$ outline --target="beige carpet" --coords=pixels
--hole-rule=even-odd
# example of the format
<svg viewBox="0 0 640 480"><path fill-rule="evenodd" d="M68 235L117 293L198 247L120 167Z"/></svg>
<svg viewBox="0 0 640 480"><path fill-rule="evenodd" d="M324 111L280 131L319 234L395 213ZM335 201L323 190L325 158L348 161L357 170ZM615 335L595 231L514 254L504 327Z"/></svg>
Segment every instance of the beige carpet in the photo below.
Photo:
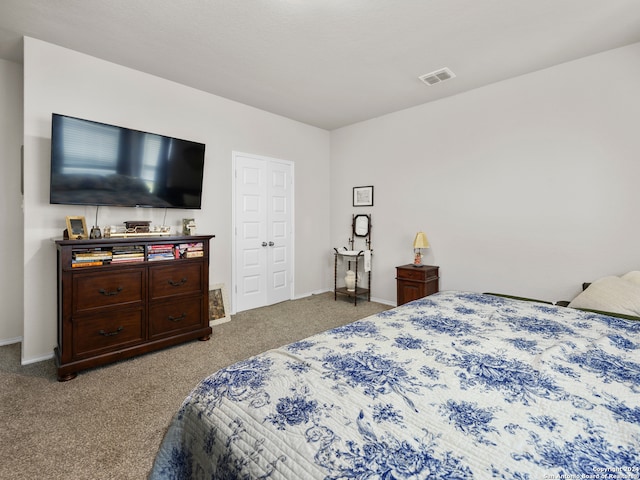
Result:
<svg viewBox="0 0 640 480"><path fill-rule="evenodd" d="M170 420L188 393L199 381L220 368L263 351L290 343L333 327L345 324L389 308L377 303L359 302L356 307L344 297L334 301L333 294L327 293L240 313L232 317L232 322L214 326L212 339L207 342L196 341L107 366L80 373L76 379L63 383L57 382L53 360L20 367L20 344L0 347L0 479L146 479L159 445Z"/></svg>

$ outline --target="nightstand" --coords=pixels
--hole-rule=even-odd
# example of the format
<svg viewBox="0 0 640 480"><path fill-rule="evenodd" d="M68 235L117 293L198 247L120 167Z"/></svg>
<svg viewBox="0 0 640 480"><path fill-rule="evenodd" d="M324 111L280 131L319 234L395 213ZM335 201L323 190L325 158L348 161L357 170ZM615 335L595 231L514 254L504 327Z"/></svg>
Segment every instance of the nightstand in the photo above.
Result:
<svg viewBox="0 0 640 480"><path fill-rule="evenodd" d="M420 298L439 292L439 266L424 265L421 267L417 267L411 264L396 267L397 273L397 305L401 305Z"/></svg>

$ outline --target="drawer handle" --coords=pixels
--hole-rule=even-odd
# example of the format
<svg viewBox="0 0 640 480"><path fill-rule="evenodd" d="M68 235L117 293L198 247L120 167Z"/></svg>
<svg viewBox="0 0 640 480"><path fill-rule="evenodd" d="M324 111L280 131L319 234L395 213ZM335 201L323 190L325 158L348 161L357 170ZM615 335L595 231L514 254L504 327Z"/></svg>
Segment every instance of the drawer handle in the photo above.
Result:
<svg viewBox="0 0 640 480"><path fill-rule="evenodd" d="M180 281L176 282L170 279L169 278L168 283L172 286L177 287L183 285L187 282L187 278L185 277L183 277Z"/></svg>
<svg viewBox="0 0 640 480"><path fill-rule="evenodd" d="M120 293L123 289L123 288L124 287L120 286L114 291L108 291L104 289L98 289L99 293L105 296L114 296Z"/></svg>
<svg viewBox="0 0 640 480"><path fill-rule="evenodd" d="M119 326L115 331L111 332L105 332L104 330L100 330L99 333L100 335L108 337L110 336L114 336L122 332L124 328L123 326Z"/></svg>
<svg viewBox="0 0 640 480"><path fill-rule="evenodd" d="M185 314L187 313L182 313L180 316L176 317L174 317L170 315L168 316L168 320L169 320L173 322L179 322L185 319L187 315Z"/></svg>

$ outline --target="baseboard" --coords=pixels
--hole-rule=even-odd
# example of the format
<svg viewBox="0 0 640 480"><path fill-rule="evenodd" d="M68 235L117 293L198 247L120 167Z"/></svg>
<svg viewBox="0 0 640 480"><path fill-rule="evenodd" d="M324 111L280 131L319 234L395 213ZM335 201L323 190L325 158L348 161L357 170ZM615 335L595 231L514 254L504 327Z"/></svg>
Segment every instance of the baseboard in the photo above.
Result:
<svg viewBox="0 0 640 480"><path fill-rule="evenodd" d="M4 339L0 339L0 346L11 345L11 344L20 343L24 340L23 339L22 337L14 337L16 338Z"/></svg>
<svg viewBox="0 0 640 480"><path fill-rule="evenodd" d="M54 358L54 354L52 351L51 353L43 356L27 359L21 358L21 364L22 366L40 362L50 360ZM0 339L0 347L14 344L18 343L22 343L23 339L22 337L18 337L10 339Z"/></svg>
<svg viewBox="0 0 640 480"><path fill-rule="evenodd" d="M371 301L374 302L395 307L397 306L396 302L393 302L388 300L377 298L371 297Z"/></svg>
<svg viewBox="0 0 640 480"><path fill-rule="evenodd" d="M229 322L231 321L231 318L229 314L228 316L213 320L210 320L209 325L212 326L213 326Z"/></svg>
<svg viewBox="0 0 640 480"><path fill-rule="evenodd" d="M54 358L54 354L53 352L50 354L45 356L33 358L27 360L23 359L21 361L21 365L27 365L44 361L50 360Z"/></svg>
<svg viewBox="0 0 640 480"><path fill-rule="evenodd" d="M319 290L309 293L297 295L292 300L296 300L308 297L314 295L329 293L333 292L333 289L329 288L330 289ZM396 303L385 299L371 297L371 301L373 302L391 306L393 307L397 306Z"/></svg>
<svg viewBox="0 0 640 480"><path fill-rule="evenodd" d="M325 289L323 290L318 290L311 292L295 295L292 299L292 300L296 300L308 297L325 293L333 291L330 289Z"/></svg>

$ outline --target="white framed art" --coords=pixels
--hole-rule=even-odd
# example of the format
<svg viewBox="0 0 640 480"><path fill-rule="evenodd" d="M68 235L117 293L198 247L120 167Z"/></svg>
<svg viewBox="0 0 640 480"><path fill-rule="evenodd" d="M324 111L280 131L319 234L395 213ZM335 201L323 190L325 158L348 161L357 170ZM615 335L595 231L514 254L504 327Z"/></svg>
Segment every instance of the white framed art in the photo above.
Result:
<svg viewBox="0 0 640 480"><path fill-rule="evenodd" d="M373 186L360 186L358 187L353 187L353 207L364 206L373 206Z"/></svg>

